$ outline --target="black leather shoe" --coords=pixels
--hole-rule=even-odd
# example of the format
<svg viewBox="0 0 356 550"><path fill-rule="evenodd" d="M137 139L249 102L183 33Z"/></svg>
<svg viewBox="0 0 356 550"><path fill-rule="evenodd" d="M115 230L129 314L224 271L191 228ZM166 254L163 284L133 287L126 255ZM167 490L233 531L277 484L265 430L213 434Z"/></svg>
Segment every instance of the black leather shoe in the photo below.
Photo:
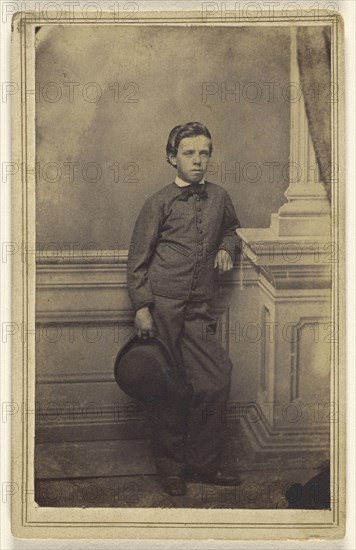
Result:
<svg viewBox="0 0 356 550"><path fill-rule="evenodd" d="M178 476L168 476L166 477L161 477L161 481L164 491L168 494L172 496L182 496L186 494L186 488L184 479Z"/></svg>
<svg viewBox="0 0 356 550"><path fill-rule="evenodd" d="M187 473L185 476L186 481L193 483L204 483L217 485L224 486L229 486L240 485L242 482L240 476L237 474L225 474L220 471L206 474L194 473Z"/></svg>

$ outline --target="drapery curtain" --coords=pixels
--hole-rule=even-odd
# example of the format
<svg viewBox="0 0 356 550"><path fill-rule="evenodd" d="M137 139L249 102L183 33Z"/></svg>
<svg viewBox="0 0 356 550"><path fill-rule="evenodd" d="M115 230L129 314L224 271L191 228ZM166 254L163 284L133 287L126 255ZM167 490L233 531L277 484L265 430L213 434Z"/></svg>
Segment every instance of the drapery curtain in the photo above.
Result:
<svg viewBox="0 0 356 550"><path fill-rule="evenodd" d="M337 178L337 167L332 166L331 151L331 112L332 102L337 101L337 94L336 83L332 84L331 79L331 64L330 51L331 37L330 28L322 27L297 27L297 49L300 78L311 135L319 168L321 179L325 185L330 201L331 193L331 182Z"/></svg>

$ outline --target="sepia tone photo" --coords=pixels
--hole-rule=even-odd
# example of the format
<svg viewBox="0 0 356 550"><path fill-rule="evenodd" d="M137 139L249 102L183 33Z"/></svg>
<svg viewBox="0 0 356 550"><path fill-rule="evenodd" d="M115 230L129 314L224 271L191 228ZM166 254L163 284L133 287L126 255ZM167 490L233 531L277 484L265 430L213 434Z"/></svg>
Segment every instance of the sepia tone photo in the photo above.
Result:
<svg viewBox="0 0 356 550"><path fill-rule="evenodd" d="M21 415L14 410L14 475L23 488L13 498L13 532L30 537L65 537L247 538L254 528L254 537L291 538L342 536L344 492L343 423L344 391L343 324L343 137L342 22L337 13L271 17L267 11L254 21L230 15L221 18L213 2L198 12L141 13L133 2L124 14L104 14L94 20L75 12L53 21L39 13L19 13L13 21L13 65L15 86L8 90L14 105L14 214L14 264L14 318L23 336L14 345L15 402L21 403Z"/></svg>

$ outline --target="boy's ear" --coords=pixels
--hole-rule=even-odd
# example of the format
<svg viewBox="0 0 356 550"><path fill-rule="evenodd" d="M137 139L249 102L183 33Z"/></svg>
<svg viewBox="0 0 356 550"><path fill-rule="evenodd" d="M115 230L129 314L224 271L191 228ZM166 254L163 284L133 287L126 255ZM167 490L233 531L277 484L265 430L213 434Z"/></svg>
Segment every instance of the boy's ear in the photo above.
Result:
<svg viewBox="0 0 356 550"><path fill-rule="evenodd" d="M169 157L168 157L171 164L172 164L175 168L177 164L176 162L176 158L173 154L169 154Z"/></svg>

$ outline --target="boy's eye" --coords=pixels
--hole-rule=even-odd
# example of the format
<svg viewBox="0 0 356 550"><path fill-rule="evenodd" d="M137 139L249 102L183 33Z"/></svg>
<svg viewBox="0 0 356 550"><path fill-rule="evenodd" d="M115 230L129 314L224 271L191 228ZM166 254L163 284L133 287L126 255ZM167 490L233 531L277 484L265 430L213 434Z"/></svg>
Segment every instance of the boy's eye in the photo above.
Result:
<svg viewBox="0 0 356 550"><path fill-rule="evenodd" d="M182 154L186 156L190 156L194 154L194 152L192 151L186 151ZM199 154L200 156L205 158L209 157L209 153L205 152L203 152Z"/></svg>

